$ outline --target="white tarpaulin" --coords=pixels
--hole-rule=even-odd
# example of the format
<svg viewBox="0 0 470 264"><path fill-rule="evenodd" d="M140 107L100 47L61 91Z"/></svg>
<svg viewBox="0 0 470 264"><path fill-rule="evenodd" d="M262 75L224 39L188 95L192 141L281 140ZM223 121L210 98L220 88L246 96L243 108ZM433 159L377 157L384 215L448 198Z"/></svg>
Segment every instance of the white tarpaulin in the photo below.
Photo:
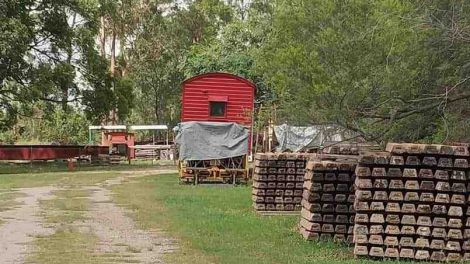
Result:
<svg viewBox="0 0 470 264"><path fill-rule="evenodd" d="M228 158L240 156L248 154L249 134L247 128L236 123L218 122L185 122L181 123L174 129L177 133L176 142L179 147L179 154L180 160L210 160Z"/></svg>
<svg viewBox="0 0 470 264"><path fill-rule="evenodd" d="M277 152L290 151L296 152L308 148L314 148L323 147L328 142L341 142L355 136L355 135L352 131L336 125L324 125L302 126L290 126L286 124L278 126L274 126L275 135L279 144L276 149Z"/></svg>

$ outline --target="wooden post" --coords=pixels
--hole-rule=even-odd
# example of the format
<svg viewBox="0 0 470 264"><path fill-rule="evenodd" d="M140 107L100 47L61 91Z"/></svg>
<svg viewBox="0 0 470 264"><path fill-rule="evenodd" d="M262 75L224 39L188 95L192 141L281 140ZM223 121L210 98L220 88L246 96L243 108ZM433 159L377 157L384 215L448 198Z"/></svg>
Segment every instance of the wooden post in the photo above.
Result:
<svg viewBox="0 0 470 264"><path fill-rule="evenodd" d="M93 144L92 135L92 131L93 130L89 129L89 141L88 142L90 145Z"/></svg>
<svg viewBox="0 0 470 264"><path fill-rule="evenodd" d="M268 152L271 152L272 150L273 133L273 122L271 118L269 119L268 128Z"/></svg>
<svg viewBox="0 0 470 264"><path fill-rule="evenodd" d="M173 157L174 165L176 165L176 154L177 150L175 142L175 137L173 133ZM179 160L179 157L178 158Z"/></svg>
<svg viewBox="0 0 470 264"><path fill-rule="evenodd" d="M252 160L254 160L254 156L256 153L258 147L259 141L258 143L259 133L259 126L256 130L256 135L253 140L256 140L256 142L254 146L254 149L252 149ZM262 106L261 104L258 113L258 115L259 117L261 112L262 114ZM254 129L255 122L254 118L255 119L253 115L252 124L252 128Z"/></svg>
<svg viewBox="0 0 470 264"><path fill-rule="evenodd" d="M80 169L81 155L81 149L79 146L78 150L78 154L77 165Z"/></svg>
<svg viewBox="0 0 470 264"><path fill-rule="evenodd" d="M251 115L251 123L250 140L250 149L249 153L251 160L253 160L254 152L253 146L254 134L254 119L255 113L254 108Z"/></svg>
<svg viewBox="0 0 470 264"><path fill-rule="evenodd" d="M167 128L166 135L166 145L169 145L169 132Z"/></svg>
<svg viewBox="0 0 470 264"><path fill-rule="evenodd" d="M32 170L33 164L33 159L32 155L33 149L32 151L32 146L30 146L30 167Z"/></svg>
<svg viewBox="0 0 470 264"><path fill-rule="evenodd" d="M254 156L256 153L258 145L259 131L258 129L257 129L255 138L256 142L254 146L254 149L252 149L252 154L254 160Z"/></svg>
<svg viewBox="0 0 470 264"><path fill-rule="evenodd" d="M263 127L263 133L262 148L262 152L266 152L266 127Z"/></svg>
<svg viewBox="0 0 470 264"><path fill-rule="evenodd" d="M156 150L152 149L152 165L154 165L155 155L155 151ZM152 145L155 146L155 130L153 130L152 141Z"/></svg>

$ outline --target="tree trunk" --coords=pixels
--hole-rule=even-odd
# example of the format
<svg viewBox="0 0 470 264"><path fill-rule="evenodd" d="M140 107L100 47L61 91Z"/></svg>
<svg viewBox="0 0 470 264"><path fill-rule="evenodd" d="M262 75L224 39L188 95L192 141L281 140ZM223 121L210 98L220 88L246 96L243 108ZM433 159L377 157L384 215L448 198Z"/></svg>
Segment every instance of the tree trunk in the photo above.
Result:
<svg viewBox="0 0 470 264"><path fill-rule="evenodd" d="M158 91L156 89L155 92L155 103L154 107L155 115L155 120L158 125L160 122L159 105Z"/></svg>
<svg viewBox="0 0 470 264"><path fill-rule="evenodd" d="M116 54L116 33L114 28L112 34L111 51L110 66L110 70L111 74L114 78L115 74Z"/></svg>
<svg viewBox="0 0 470 264"><path fill-rule="evenodd" d="M103 58L106 58L106 32L105 17L102 15L100 18L100 26L98 39L99 39L100 56ZM102 126L103 125L109 124L109 119L110 115L106 115L101 122ZM102 138L104 138L104 132L101 133Z"/></svg>
<svg viewBox="0 0 470 264"><path fill-rule="evenodd" d="M111 43L111 50L110 67L110 71L112 78L113 76L112 85L112 89L114 93L115 91L115 79L114 81L115 76L116 58L116 32L114 27L113 29ZM110 120L112 125L116 125L118 121L116 115L116 106L114 106L110 113Z"/></svg>
<svg viewBox="0 0 470 264"><path fill-rule="evenodd" d="M120 43L120 55L122 59L121 72L121 77L123 77L127 76L128 72L127 66L128 60L126 50L126 41L124 36L122 36L121 35L119 45Z"/></svg>
<svg viewBox="0 0 470 264"><path fill-rule="evenodd" d="M105 24L105 20L104 16L101 16L100 19L100 32L99 36L100 50L100 54L104 59L106 56L106 47L105 49L106 41L106 37Z"/></svg>
<svg viewBox="0 0 470 264"><path fill-rule="evenodd" d="M70 83L64 83L61 88L62 94L61 103L61 107L63 111L64 112L68 112L68 105L69 87ZM73 48L73 44L71 42L70 45L67 50L67 64L72 65ZM72 20L71 26L72 30L74 29L76 21L76 13L74 13Z"/></svg>

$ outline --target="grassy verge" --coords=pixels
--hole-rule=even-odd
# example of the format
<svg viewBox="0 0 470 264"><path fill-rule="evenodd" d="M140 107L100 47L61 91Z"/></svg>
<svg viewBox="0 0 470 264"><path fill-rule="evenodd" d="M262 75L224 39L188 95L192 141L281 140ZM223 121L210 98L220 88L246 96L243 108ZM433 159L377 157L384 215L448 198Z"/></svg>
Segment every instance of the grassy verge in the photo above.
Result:
<svg viewBox="0 0 470 264"><path fill-rule="evenodd" d="M10 210L18 206L22 204L14 199L18 198L24 195L22 193L10 192L4 192L0 191L0 212ZM6 221L0 218L0 226L6 222Z"/></svg>
<svg viewBox="0 0 470 264"><path fill-rule="evenodd" d="M178 238L182 248L179 252L167 256L169 262L176 263L315 263L366 263L367 261L354 259L351 252L353 249L327 242L319 243L304 241L297 232L296 227L299 220L297 216L284 216L262 217L254 213L251 206L250 187L203 186L196 187L192 186L179 185L175 174L142 178L139 182L114 187L115 199L118 203L133 209L135 219L143 228L152 229L164 229L172 236Z"/></svg>
<svg viewBox="0 0 470 264"><path fill-rule="evenodd" d="M85 190L76 190L70 189L68 190L64 190L53 192L57 197L53 199L40 201L41 206L44 210L45 214L44 217L48 223L52 223L64 225L71 224L75 221L80 220L85 220L86 218L85 214L88 209L91 201L87 198L90 194L90 192Z"/></svg>
<svg viewBox="0 0 470 264"><path fill-rule="evenodd" d="M34 187L51 185L68 186L79 186L90 185L94 184L113 178L117 176L115 172L92 173L82 172L72 172L70 173L51 173L29 174L12 174L0 175L0 189L4 189L8 190L13 188L17 188Z"/></svg>
<svg viewBox="0 0 470 264"><path fill-rule="evenodd" d="M95 184L117 176L115 172L122 171L138 171L152 169L171 169L175 168L170 161L162 161L157 165L152 165L149 163L127 165L129 164L123 164L112 166L84 166L78 167L72 172L68 172L66 165L59 163L41 163L32 167L26 164L16 164L0 163L0 190L5 189L28 187L34 187L51 185L68 186L79 186Z"/></svg>
<svg viewBox="0 0 470 264"><path fill-rule="evenodd" d="M94 264L127 263L136 263L136 261L132 259L132 252L127 254L117 253L111 253L99 254L95 253L95 247L98 242L98 238L94 235L89 233L81 233L74 230L61 230L52 235L43 237L37 237L35 241L35 245L38 250L29 258L27 263L46 264Z"/></svg>
<svg viewBox="0 0 470 264"><path fill-rule="evenodd" d="M29 163L16 163L0 162L0 174L35 174L57 172L68 172L67 162L53 161L44 162L36 161L31 164ZM133 161L132 165L126 164L121 164L109 166L103 165L92 165L85 163L75 164L74 171L96 171L105 170L109 171L120 170L132 170L153 169L161 167L174 167L173 161L158 161L154 164L151 163L151 161Z"/></svg>
<svg viewBox="0 0 470 264"><path fill-rule="evenodd" d="M0 192L0 212L12 209L17 206L21 204L15 200L17 198L23 196L23 194L14 192Z"/></svg>
<svg viewBox="0 0 470 264"><path fill-rule="evenodd" d="M29 260L31 263L35 263L42 264L40 263L60 264L64 263L75 264L90 264L99 263L97 259L93 255L93 248L98 240L93 234L81 233L71 230L61 230L52 235L43 237L39 237L35 239L35 245L38 250L34 252Z"/></svg>

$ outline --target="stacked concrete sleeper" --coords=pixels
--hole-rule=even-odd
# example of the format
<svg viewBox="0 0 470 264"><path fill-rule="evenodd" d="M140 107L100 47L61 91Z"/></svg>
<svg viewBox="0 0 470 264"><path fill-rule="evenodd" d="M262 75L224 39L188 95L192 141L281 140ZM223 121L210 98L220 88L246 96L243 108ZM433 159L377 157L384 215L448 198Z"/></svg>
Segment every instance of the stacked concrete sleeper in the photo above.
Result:
<svg viewBox="0 0 470 264"><path fill-rule="evenodd" d="M354 231L355 255L376 258L407 259L439 261L455 261L468 260L470 256L470 226L468 206L470 201L468 193L469 185L469 155L467 147L454 146L411 144L392 144L387 145L387 153L363 156L356 170L356 198L355 205L356 213Z"/></svg>
<svg viewBox="0 0 470 264"><path fill-rule="evenodd" d="M255 155L255 165L253 179L252 199L255 210L260 211L300 211L306 162L309 156L308 154L286 153L261 153Z"/></svg>
<svg viewBox="0 0 470 264"><path fill-rule="evenodd" d="M300 224L300 231L304 238L309 240L326 239L332 239L338 242L347 242L351 243L353 239L354 211L353 207L354 199L354 188L353 184L355 178L354 171L357 163L351 162L323 161L319 159L307 162Z"/></svg>

